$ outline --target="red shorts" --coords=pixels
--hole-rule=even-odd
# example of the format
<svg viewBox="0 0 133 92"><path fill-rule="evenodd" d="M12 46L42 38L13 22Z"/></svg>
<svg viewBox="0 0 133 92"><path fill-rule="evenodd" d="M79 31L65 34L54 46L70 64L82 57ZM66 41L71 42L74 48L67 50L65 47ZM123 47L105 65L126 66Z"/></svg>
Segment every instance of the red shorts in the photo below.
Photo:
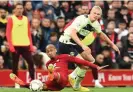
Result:
<svg viewBox="0 0 133 92"><path fill-rule="evenodd" d="M45 83L47 87L48 90L57 91L61 90L67 85L68 81L68 77L62 74L60 74L60 78L58 82L54 80L52 81L46 81Z"/></svg>

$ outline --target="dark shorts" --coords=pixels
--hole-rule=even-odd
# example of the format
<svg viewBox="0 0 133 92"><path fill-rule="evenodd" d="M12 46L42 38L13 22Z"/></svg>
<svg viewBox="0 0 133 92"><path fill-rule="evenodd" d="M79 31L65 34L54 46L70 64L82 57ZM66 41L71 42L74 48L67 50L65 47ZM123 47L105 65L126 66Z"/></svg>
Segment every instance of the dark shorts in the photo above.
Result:
<svg viewBox="0 0 133 92"><path fill-rule="evenodd" d="M59 42L59 53L62 54L69 54L75 56L76 56L84 51L79 45L76 45L66 44Z"/></svg>

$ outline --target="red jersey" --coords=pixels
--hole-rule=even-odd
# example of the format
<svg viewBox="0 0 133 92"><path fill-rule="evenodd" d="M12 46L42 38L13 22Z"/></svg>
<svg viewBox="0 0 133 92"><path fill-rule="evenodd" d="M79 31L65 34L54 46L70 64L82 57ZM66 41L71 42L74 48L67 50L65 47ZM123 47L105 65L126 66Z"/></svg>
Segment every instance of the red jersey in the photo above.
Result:
<svg viewBox="0 0 133 92"><path fill-rule="evenodd" d="M46 66L48 67L49 64L53 64L55 67L55 71L60 73L66 76L68 76L68 62L72 62L78 64L91 67L95 68L99 67L98 66L88 61L83 60L75 57L73 56L71 56L67 54L60 54L62 55L58 55L54 58L47 62Z"/></svg>

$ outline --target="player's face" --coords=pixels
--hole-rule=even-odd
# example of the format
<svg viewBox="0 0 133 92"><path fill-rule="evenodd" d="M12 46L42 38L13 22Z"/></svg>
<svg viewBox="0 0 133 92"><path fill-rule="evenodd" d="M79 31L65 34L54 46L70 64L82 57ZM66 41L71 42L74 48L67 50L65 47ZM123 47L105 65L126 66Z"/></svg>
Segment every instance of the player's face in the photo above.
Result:
<svg viewBox="0 0 133 92"><path fill-rule="evenodd" d="M95 8L96 9L91 10L90 15L91 21L93 22L97 20L101 17L101 11L100 10Z"/></svg>
<svg viewBox="0 0 133 92"><path fill-rule="evenodd" d="M54 58L56 55L57 50L54 48L47 48L46 51L47 55L51 58Z"/></svg>
<svg viewBox="0 0 133 92"><path fill-rule="evenodd" d="M21 16L23 13L23 6L21 5L17 5L15 9L15 14L19 16Z"/></svg>

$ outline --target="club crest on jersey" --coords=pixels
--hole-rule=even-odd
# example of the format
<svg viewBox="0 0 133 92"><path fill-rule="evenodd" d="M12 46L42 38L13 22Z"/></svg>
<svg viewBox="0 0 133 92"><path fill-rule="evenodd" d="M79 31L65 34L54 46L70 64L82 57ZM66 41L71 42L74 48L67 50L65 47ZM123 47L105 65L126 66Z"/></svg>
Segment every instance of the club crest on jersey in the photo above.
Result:
<svg viewBox="0 0 133 92"><path fill-rule="evenodd" d="M73 56L74 56L75 53L74 52L70 52L70 55Z"/></svg>

